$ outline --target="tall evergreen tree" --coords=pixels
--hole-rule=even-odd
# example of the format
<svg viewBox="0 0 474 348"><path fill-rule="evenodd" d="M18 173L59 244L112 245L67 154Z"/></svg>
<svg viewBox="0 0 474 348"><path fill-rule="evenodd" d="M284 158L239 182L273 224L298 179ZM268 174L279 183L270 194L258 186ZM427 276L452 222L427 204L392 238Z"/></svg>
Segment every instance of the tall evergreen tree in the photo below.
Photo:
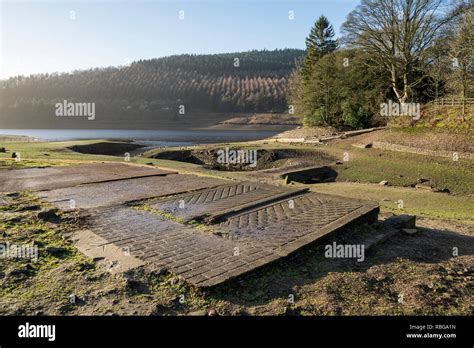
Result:
<svg viewBox="0 0 474 348"><path fill-rule="evenodd" d="M318 60L323 56L336 50L338 45L337 40L333 39L335 35L334 30L328 19L323 15L321 15L312 28L306 40L307 53L304 60L302 72L304 80L309 80L314 67Z"/></svg>

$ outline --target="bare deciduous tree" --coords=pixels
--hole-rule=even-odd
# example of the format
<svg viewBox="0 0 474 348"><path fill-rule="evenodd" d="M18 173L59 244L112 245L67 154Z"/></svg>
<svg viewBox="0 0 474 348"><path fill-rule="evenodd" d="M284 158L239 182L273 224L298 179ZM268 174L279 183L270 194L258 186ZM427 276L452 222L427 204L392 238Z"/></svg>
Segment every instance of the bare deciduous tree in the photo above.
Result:
<svg viewBox="0 0 474 348"><path fill-rule="evenodd" d="M361 4L353 11L349 15L343 26L343 32L345 36L345 40L348 44L362 49L370 54L374 63L384 68L389 74L391 87L399 102L403 103L413 98L413 91L424 79L429 49L435 41L443 26L449 23L453 15L449 16L443 15L445 0L362 0Z"/></svg>

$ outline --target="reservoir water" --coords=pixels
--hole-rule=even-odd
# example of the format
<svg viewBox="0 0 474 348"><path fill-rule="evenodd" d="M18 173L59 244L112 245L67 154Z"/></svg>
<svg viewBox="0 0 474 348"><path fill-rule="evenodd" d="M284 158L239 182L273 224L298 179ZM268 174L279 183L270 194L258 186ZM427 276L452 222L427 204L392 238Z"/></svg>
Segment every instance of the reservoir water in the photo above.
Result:
<svg viewBox="0 0 474 348"><path fill-rule="evenodd" d="M275 135L279 131L252 131L216 130L108 130L66 129L0 129L0 135L23 135L32 137L42 141L62 141L92 139L126 140L145 144L149 146L184 146L198 144L247 141L263 139Z"/></svg>

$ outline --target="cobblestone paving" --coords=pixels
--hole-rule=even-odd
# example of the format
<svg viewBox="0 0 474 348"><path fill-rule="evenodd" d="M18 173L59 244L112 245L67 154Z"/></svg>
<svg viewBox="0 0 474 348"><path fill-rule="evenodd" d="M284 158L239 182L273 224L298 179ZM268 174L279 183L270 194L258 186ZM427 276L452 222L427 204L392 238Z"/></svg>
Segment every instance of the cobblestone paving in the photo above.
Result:
<svg viewBox="0 0 474 348"><path fill-rule="evenodd" d="M279 258L280 257L270 250L257 245L232 241L215 235L197 230L163 218L155 214L126 207L111 207L88 211L88 216L91 230L114 245L121 247L123 251L146 261L165 268L176 274L183 276L186 280L200 287L211 286L217 284Z"/></svg>
<svg viewBox="0 0 474 348"><path fill-rule="evenodd" d="M166 175L174 172L154 168L123 163L110 163L91 163L75 165L41 168L35 168L11 170L4 170L0 171L0 192L16 192L30 190L34 191L64 188L86 183L142 177L162 175Z"/></svg>
<svg viewBox="0 0 474 348"><path fill-rule="evenodd" d="M290 195L294 195L298 190L281 187L249 182L239 182L220 186L214 188L201 190L159 199L149 204L151 208L167 212L172 214L185 220L200 220L205 217L211 219L219 215L224 215L235 210L240 210L262 200L267 200L276 197L280 197Z"/></svg>
<svg viewBox="0 0 474 348"><path fill-rule="evenodd" d="M156 176L98 183L92 184L82 185L66 188L39 192L38 195L63 210L68 210L80 208L87 209L119 204L131 201L180 193L221 185L228 181L213 178L190 175L171 174L164 176Z"/></svg>

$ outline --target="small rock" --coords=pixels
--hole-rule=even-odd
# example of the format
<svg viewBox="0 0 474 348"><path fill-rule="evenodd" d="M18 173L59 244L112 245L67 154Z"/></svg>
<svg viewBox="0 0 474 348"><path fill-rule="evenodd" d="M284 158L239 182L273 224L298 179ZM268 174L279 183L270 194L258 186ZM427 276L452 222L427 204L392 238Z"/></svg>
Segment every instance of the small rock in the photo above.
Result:
<svg viewBox="0 0 474 348"><path fill-rule="evenodd" d="M372 148L372 143L370 142L368 143L358 143L350 144L354 147L364 149L368 148Z"/></svg>
<svg viewBox="0 0 474 348"><path fill-rule="evenodd" d="M4 147L0 147L0 153L5 153L6 152L6 148Z"/></svg>
<svg viewBox="0 0 474 348"><path fill-rule="evenodd" d="M386 180L384 180L380 182L379 185L386 186L388 185L388 181Z"/></svg>
<svg viewBox="0 0 474 348"><path fill-rule="evenodd" d="M189 316L207 316L208 313L204 310L197 310L199 311L194 311L187 314Z"/></svg>
<svg viewBox="0 0 474 348"><path fill-rule="evenodd" d="M11 158L17 158L17 156L16 152L13 152L11 156Z"/></svg>
<svg viewBox="0 0 474 348"><path fill-rule="evenodd" d="M416 184L415 187L416 189L420 189L430 191L432 191L433 187L431 185L421 184Z"/></svg>

